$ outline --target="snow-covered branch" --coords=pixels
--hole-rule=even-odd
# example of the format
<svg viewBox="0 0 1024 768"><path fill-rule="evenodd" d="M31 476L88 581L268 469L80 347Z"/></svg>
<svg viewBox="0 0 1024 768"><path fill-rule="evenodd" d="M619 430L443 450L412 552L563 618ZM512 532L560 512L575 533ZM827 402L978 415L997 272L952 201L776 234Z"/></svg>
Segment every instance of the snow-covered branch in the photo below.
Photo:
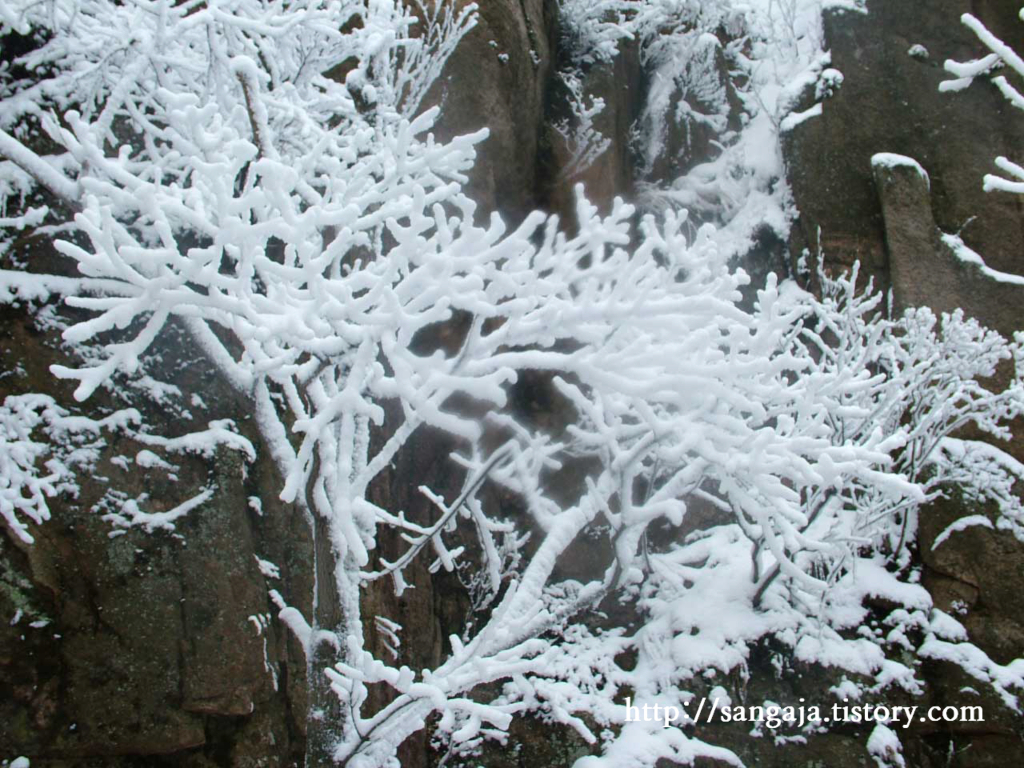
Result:
<svg viewBox="0 0 1024 768"><path fill-rule="evenodd" d="M269 450L285 478L281 496L307 511L317 542L317 614L307 619L275 593L272 598L307 650L314 704L309 733L321 759L364 768L394 767L398 745L437 715L437 730L457 753L504 732L513 716L532 710L572 726L624 766L636 753L682 759L728 754L678 731L633 741L616 695L627 687L651 703L693 696L705 671L742 669L754 645L770 637L789 647L794 658L839 667L877 686L918 687L915 671L889 653L910 632L932 627L931 600L905 569L919 508L951 481L1001 505L1009 528L1020 523L1008 461L956 443L956 432L968 423L1000 439L1024 402L1020 375L998 390L983 384L999 365L1019 362L1021 348L957 313L939 318L924 309L889 318L878 295L857 289L856 273L821 280L821 297L772 276L744 303L750 281L708 226L693 228L683 212L643 217L619 199L603 217L578 188L573 236L541 212L510 229L497 214L483 222L463 189L485 131L440 142L432 132L440 112L422 101L474 18L472 6L390 0L227 0L223 2L18 0L7 6L0 29L46 33L20 63L47 73L36 83L3 84L0 153L40 189L74 202L73 231L56 245L83 275L80 280L0 275L8 295L62 293L79 312L63 338L100 349L80 364L54 368L85 399L116 375L136 373L172 319L178 319L224 378L251 402L263 445L253 446L220 421L185 439L136 435L144 445L199 452L223 441L240 451ZM483 610L450 640L451 654L416 674L397 659L377 660L364 643L361 588L384 574L403 587L403 572L430 549L434 568L474 570ZM701 25L699 4L624 2L575 7L605 56L623 36L606 25L629 18L639 34L671 10L676 44L644 54L710 76L720 50ZM417 524L372 492L387 468L428 428L451 437L463 486L452 499L424 485L436 517ZM52 403L7 404L12 490L3 516L16 532L46 516L45 500L62 480L59 466L40 471L46 449L34 437ZM546 377L564 405L565 425L545 430L514 413L509 392L524 373ZM164 529L204 501L206 489L165 513L146 512L135 499L110 512L114 523ZM635 612L631 629L593 630L583 616L603 599L622 599ZM872 595L897 604L886 640L855 635ZM563 567L583 537L603 542L607 556L581 577L567 578ZM377 549L384 530L395 530L409 547L388 562ZM949 654L970 655L952 634L928 629ZM515 515L484 491L496 487L518 500ZM391 689L381 710L369 711L371 687ZM724 112L683 115L722 128ZM593 133L576 147L585 161L600 143ZM596 114L578 88L581 125ZM40 156L28 145L44 133L52 153ZM630 671L614 661L625 650L638 659Z"/></svg>
<svg viewBox="0 0 1024 768"><path fill-rule="evenodd" d="M1024 60L1008 45L997 37L979 20L971 14L963 14L961 21L990 52L982 57L968 62L946 61L944 67L955 78L941 82L938 90L946 92L963 90L972 84L977 77L988 76L1007 102L1018 109L1024 110L1024 98L1017 86L1005 75L996 73L1002 68L1008 68L1017 78L1024 77ZM984 191L1000 190L1018 194L1024 193L1024 168L1005 157L1000 156L995 159L995 164L1005 175L986 174L984 181ZM1019 14L1024 20L1024 7Z"/></svg>

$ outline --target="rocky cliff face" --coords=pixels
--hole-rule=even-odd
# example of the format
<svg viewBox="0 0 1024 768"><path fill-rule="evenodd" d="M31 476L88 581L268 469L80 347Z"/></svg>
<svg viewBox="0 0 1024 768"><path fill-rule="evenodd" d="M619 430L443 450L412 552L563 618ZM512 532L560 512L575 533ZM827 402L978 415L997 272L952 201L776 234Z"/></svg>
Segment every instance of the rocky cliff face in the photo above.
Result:
<svg viewBox="0 0 1024 768"><path fill-rule="evenodd" d="M288 603L308 612L312 593L312 555L307 523L299 512L276 501L280 480L258 444L246 407L217 381L210 366L176 337L162 342L159 379L177 387L130 397L113 393L93 405L97 413L132 404L173 433L228 413L257 448L254 461L235 451L179 456L175 482L161 481L134 457L147 447L120 438L102 446L93 474L57 506L32 547L0 535L0 756L29 755L34 767L117 766L290 766L303 762L306 670L301 647L278 621L268 590L277 589ZM848 265L858 258L904 305L927 304L943 311L961 306L1004 334L1024 326L1020 285L999 281L957 258L940 233L957 233L998 271L1023 273L1024 216L1018 199L981 193L981 176L1003 149L1024 146L1024 125L986 85L954 97L938 93L942 60L972 55L972 40L953 21L969 7L1011 42L1022 37L1011 3L923 0L917 4L869 2L867 14L838 8L824 13L824 47L844 79L817 116L782 132L781 145L797 217L785 243L778 228L762 231L742 256L753 271L792 270L801 251L820 249L829 265ZM571 227L572 186L583 182L595 201L640 197L644 186L682 176L719 156L722 135L742 127L743 110L729 62L720 56L712 70L725 104L721 127L691 133L671 128L653 163L640 156L630 132L647 117L654 80L634 45L624 44L618 58L586 67L584 90L606 101L596 125L611 144L594 164L577 175L564 172L571 155L557 128L568 116L565 82L556 75L566 55L553 0L487 0L480 9L480 22L452 59L433 97L444 106L443 131L453 135L486 126L491 130L470 184L477 201L513 220L538 207L560 212ZM1006 663L1024 649L1024 546L979 527L933 550L935 537L962 508L953 500L923 515L919 551L924 581L940 607L960 612L974 640L996 660ZM903 742L908 764L927 767L1012 765L1024 749L1021 722L988 695L985 723L914 725ZM68 393L47 370L70 354L59 342L60 314L7 306L0 329L4 395L43 390L68 401ZM417 641L412 666L430 664L467 609L468 597L457 579L419 569L410 577L417 588L401 601L384 588L367 591L366 602L394 616ZM854 726L785 748L721 725L715 737L753 765L870 766L863 730ZM514 726L509 747L484 753L481 766L567 766L590 749L565 729L526 720ZM114 529L101 513L110 490L149 497L154 510L165 510L214 485L217 499L205 513L180 524L180 535ZM814 697L834 682L825 670L794 665L781 680L767 648L731 686L755 698L786 688L785 700ZM951 702L967 683L950 665L934 663L921 704ZM444 486L443 449L427 440L418 452L416 475L433 475ZM871 157L881 151L913 156L931 181L903 168L872 168ZM521 387L522 406L539 418L553 418L541 382ZM425 734L404 748L403 767L438 765ZM418 512L398 466L377 492ZM52 259L45 242L29 237L18 243L12 258ZM707 111L713 106L678 85L674 97ZM1024 462L1024 439L1017 439L1012 453ZM279 565L278 575L260 567L260 559Z"/></svg>

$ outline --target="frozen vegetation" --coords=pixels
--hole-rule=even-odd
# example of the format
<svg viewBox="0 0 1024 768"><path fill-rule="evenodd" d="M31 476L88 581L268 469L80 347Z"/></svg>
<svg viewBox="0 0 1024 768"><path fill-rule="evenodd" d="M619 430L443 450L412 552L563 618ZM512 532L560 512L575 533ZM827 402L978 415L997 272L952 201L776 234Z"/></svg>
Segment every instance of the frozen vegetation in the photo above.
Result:
<svg viewBox="0 0 1024 768"><path fill-rule="evenodd" d="M427 724L452 757L471 754L527 713L574 728L595 750L578 768L628 768L704 755L740 764L728 749L654 722L626 722L624 699L678 706L708 692L723 675L743 674L753 647L771 647L781 669L791 661L830 667L851 699L895 690L919 694L922 659L951 660L1014 709L1024 685L1024 660L1000 666L971 644L958 620L935 608L911 556L921 506L951 492L998 510L997 519L964 517L936 545L972 525L988 524L1024 540L1024 511L1012 487L1024 468L996 446L1024 407L1024 368L994 388L990 376L1021 364L1022 348L959 313L938 316L923 307L893 317L883 297L848 274L817 273L817 294L775 275L756 287L735 263L759 225L785 234L791 215L777 135L820 113L820 101L843 82L821 49L818 2L565 1L561 9L579 68L609 61L625 41L635 41L653 81L711 88L722 28L737 42L727 55L745 74L742 129L728 133L723 112L695 114L653 92L635 137L642 162L658 156L667 121L703 123L726 135L718 158L648 193L649 214L619 200L605 216L577 189L575 235L541 212L510 228L497 214L483 218L463 188L487 130L441 142L432 132L440 114L424 97L475 18L472 6L406 6L394 0L192 0L9 0L0 6L0 32L32 37L39 43L0 75L0 184L5 228L50 232L78 278L14 269L0 272L4 298L42 304L54 294L77 312L62 333L81 363L52 370L74 384L77 402L146 375L146 356L173 320L256 413L261 441L284 477L281 498L299 504L330 560L331 588L318 584L318 611L307 617L273 591L279 619L298 635L309 657L311 760L365 768L397 766L397 745ZM0 510L10 531L28 543L107 431L127 430L148 447L134 461L172 469L171 454L226 445L251 458L257 448L221 420L185 437L165 438L126 411L97 422L43 394L7 398L0 409ZM418 558L474 574L481 609L435 669L414 670L366 651L359 593L368 582L389 578L401 593L405 569ZM459 444L451 460L464 479L457 498L420 488L437 510L429 524L376 504L368 490L418 431L440 429ZM545 431L511 415L509 389L526 371L548 374L570 415L564 428ZM576 123L560 127L579 169L605 150L591 120L603 107L567 72ZM130 498L107 512L112 529L171 530L184 515L202 515L211 487L164 513L148 513ZM975 22L968 22L993 53L976 63L949 66L955 89L1016 57ZM611 555L585 579L567 579L560 568L583 537L605 541ZM1019 193L1024 170L1002 157L988 188ZM872 754L899 756L898 733L880 725L867 744ZM633 605L636 620L621 626L597 619L608 602ZM588 468L568 499L550 490L568 466ZM376 547L385 528L399 531L407 549L386 561ZM448 323L459 330L452 350L415 343ZM493 486L517 499L518 515L494 504ZM794 113L795 95L810 84L817 104ZM366 704L372 686L392 690L383 709ZM393 639L399 625L381 616L376 627ZM1004 79L1000 87L1017 107L1022 98ZM324 76L339 61L349 64L343 77ZM992 442L963 438L968 424Z"/></svg>

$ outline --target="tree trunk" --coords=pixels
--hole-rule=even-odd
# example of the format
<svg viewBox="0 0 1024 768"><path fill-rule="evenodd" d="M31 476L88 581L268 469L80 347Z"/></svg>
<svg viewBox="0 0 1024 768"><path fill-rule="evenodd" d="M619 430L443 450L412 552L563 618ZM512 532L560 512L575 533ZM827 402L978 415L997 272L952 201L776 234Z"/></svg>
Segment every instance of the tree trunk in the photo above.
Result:
<svg viewBox="0 0 1024 768"><path fill-rule="evenodd" d="M324 670L339 661L342 649L326 638L344 638L347 634L344 616L336 579L337 555L331 543L330 520L310 503L313 522L315 585L311 639L307 665L309 703L306 720L307 725L306 766L310 768L323 768L335 765L333 755L343 733L344 717L338 696L331 690L330 681ZM319 457L315 455L307 492L307 499L313 499L311 488L319 472Z"/></svg>

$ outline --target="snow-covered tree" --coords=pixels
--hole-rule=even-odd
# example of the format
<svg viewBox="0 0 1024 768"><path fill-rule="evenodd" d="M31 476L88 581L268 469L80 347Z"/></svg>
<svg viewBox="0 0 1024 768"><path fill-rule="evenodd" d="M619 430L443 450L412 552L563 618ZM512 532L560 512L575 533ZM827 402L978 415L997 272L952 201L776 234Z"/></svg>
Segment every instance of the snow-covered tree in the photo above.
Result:
<svg viewBox="0 0 1024 768"><path fill-rule="evenodd" d="M704 225L687 238L685 213L641 220L620 200L602 217L578 190L578 234L565 235L554 219L537 212L511 231L497 215L482 224L462 187L485 132L441 142L430 133L439 112L423 102L453 48L474 23L473 7L377 0L233 0L177 3L170 0L13 0L2 7L0 33L34 40L0 82L0 175L13 226L63 225L56 247L77 265L79 280L11 271L0 274L7 293L57 291L88 316L65 331L67 342L97 344L99 355L53 372L76 383L80 401L118 374L133 374L172 318L182 324L224 378L252 403L262 439L285 477L281 496L307 510L318 557L314 616L305 617L275 594L281 619L302 639L310 665L309 764L395 767L397 746L429 722L452 755L470 754L487 738L500 738L514 716L530 712L572 727L605 752L589 762L619 768L702 754L734 760L729 752L655 723L627 723L622 692L649 703L685 704L714 672L742 670L753 646L770 636L799 659L844 669L865 690L920 687L913 666L895 658L900 650L967 659L955 621L934 611L908 560L919 508L951 480L1002 505L1004 524L1019 531L1019 507L1010 489L1018 469L994 449L951 438L966 423L999 436L1024 406L1021 378L996 391L978 382L1022 349L959 315L937 318L925 309L889 319L876 295L856 291L856 275L823 279L820 298L771 277L748 305L741 290L750 283ZM362 585L387 577L402 591L405 570L416 557L432 557L437 568L475 570L481 608L436 668L416 671L368 652L360 603ZM422 487L438 513L429 525L373 502L371 485L421 430L437 429L455 439L463 487L454 499ZM43 448L28 435L53 407L33 400L10 429L15 464L3 517L15 531L38 519L62 472L32 473ZM558 429L533 426L508 409L509 389L524 370L548 375L572 418ZM565 575L574 544L587 536L606 542L608 557L583 578ZM868 595L895 603L885 637L859 635ZM985 661L970 669L1011 699L1024 671ZM592 620L600 604L633 597L636 623L608 628ZM389 562L376 552L382 529L398 530L409 549ZM485 489L497 486L520 501L521 515L499 507ZM373 686L390 691L377 712L367 705ZM430 341L444 327L456 335L450 348ZM625 652L636 658L630 670L615 661ZM127 512L120 524L153 523ZM181 513L203 514L201 501Z"/></svg>

